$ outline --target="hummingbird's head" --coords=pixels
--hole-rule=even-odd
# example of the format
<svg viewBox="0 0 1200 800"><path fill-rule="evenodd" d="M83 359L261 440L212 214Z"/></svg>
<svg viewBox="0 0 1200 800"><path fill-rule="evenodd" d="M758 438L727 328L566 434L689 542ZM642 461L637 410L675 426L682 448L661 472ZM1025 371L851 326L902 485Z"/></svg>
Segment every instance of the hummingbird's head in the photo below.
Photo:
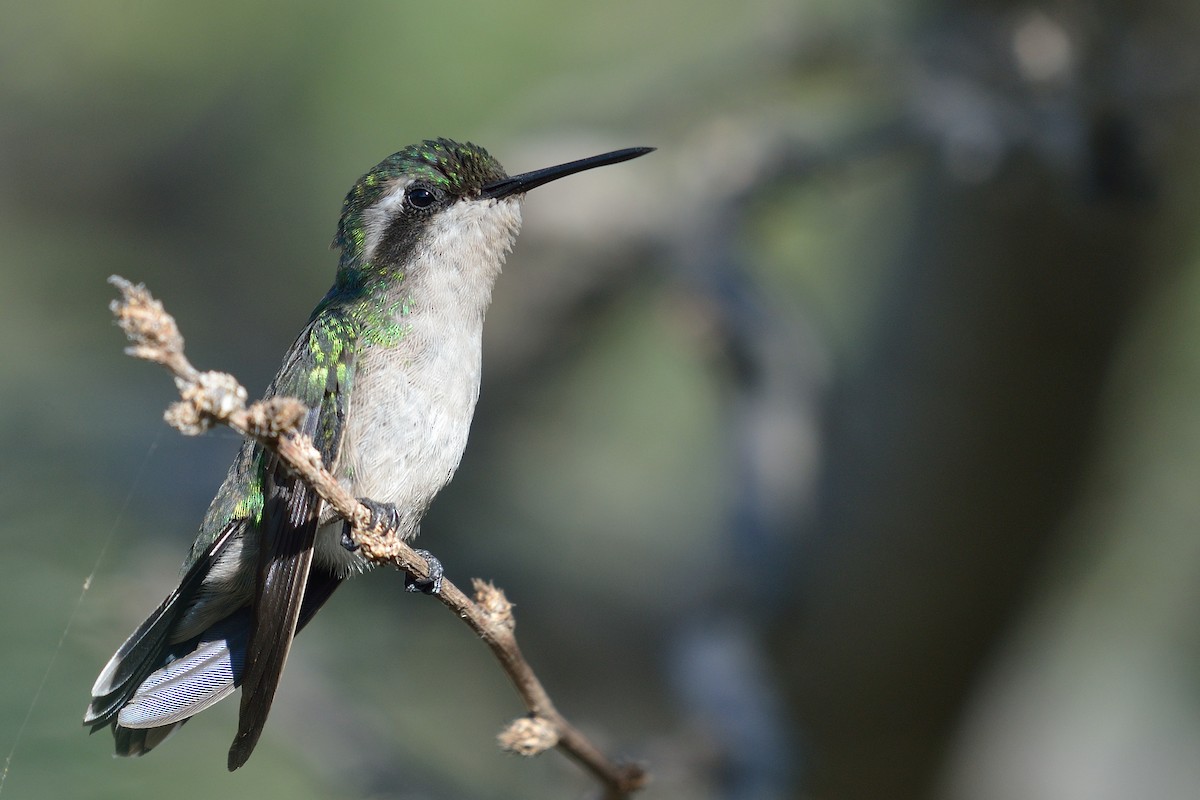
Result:
<svg viewBox="0 0 1200 800"><path fill-rule="evenodd" d="M459 203L478 199L483 186L507 177L501 165L481 147L438 138L411 145L389 156L361 177L346 196L333 246L343 250L342 261L363 265L374 262L397 264L403 261L405 253L428 227L434 217ZM516 233L515 228L507 238L511 240Z"/></svg>
<svg viewBox="0 0 1200 800"><path fill-rule="evenodd" d="M652 148L627 149L511 177L485 149L474 144L438 139L411 145L389 156L360 178L345 199L333 247L342 249L340 276L390 272L429 257L460 270L476 267L495 277L517 234L521 222L519 202L526 191L561 177L598 166L626 160L651 152Z"/></svg>
<svg viewBox="0 0 1200 800"><path fill-rule="evenodd" d="M445 277L456 275L479 293L484 303L521 226L521 197L533 188L573 173L642 156L654 148L631 148L510 177L487 151L472 143L462 144L446 139L428 139L387 157L358 181L346 196L333 246L343 249L337 284L362 287L378 278L385 282L430 276L429 264Z"/></svg>

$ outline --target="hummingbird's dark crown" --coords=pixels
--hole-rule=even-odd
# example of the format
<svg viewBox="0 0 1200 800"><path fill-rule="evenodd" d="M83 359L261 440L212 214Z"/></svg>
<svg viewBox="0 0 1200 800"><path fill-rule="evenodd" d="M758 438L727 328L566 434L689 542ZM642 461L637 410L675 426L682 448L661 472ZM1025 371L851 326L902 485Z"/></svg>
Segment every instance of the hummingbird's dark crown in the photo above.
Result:
<svg viewBox="0 0 1200 800"><path fill-rule="evenodd" d="M360 178L345 198L340 222L332 246L343 248L344 253L361 252L364 210L376 203L394 181L401 178L410 178L425 182L455 197L478 196L482 187L508 177L501 165L483 148L468 142L464 144L440 137L408 146L386 158Z"/></svg>

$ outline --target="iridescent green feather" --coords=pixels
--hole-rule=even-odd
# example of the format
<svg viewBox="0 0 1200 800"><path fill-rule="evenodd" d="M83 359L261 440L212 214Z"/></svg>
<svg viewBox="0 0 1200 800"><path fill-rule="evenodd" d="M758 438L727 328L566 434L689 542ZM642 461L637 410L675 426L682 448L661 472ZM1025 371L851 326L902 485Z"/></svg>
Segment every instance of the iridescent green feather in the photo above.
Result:
<svg viewBox="0 0 1200 800"><path fill-rule="evenodd" d="M267 391L266 396L286 395L300 399L311 410L304 426L328 466L332 465L336 458L353 378L353 356L361 325L354 311L338 303L323 302L293 346L277 377ZM260 445L248 441L243 446L208 511L190 555L184 566L184 571L206 550L211 542L230 524L259 525L265 503L264 488L268 457Z"/></svg>

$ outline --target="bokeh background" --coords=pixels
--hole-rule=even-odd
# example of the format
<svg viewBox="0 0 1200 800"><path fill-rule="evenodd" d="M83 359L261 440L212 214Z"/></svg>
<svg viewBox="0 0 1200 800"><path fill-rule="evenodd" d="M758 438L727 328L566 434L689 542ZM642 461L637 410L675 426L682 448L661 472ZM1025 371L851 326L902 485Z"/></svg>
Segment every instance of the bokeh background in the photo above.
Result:
<svg viewBox="0 0 1200 800"><path fill-rule="evenodd" d="M434 601L405 595L399 574L380 571L347 584L298 641L264 737L248 766L231 776L223 769L237 704L211 709L146 759L113 760L108 733L88 737L79 723L93 678L113 650L166 592L238 441L226 431L186 440L160 422L173 388L160 370L127 358L107 310L111 272L147 283L179 319L196 365L233 371L257 394L333 274L329 243L344 192L365 169L408 142L441 135L483 143L514 173L630 144L659 146L652 157L575 177L530 194L524 233L499 285L487 328L483 396L461 473L427 517L423 537L456 582L492 578L516 601L521 643L562 710L614 755L645 761L655 777L645 798L973 798L1011 800L1200 797L1200 161L1198 5L1186 1L879 3L850 0L462 4L267 2L43 2L5 5L0 29L0 749L10 760L0 798L565 798L595 793L585 776L554 752L530 761L499 753L492 735L523 710L484 647Z"/></svg>

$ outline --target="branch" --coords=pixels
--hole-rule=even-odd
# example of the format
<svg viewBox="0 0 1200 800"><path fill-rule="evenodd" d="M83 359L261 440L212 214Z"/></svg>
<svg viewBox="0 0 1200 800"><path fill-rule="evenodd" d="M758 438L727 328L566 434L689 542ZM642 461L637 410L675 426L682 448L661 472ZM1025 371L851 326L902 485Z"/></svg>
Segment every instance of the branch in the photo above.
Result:
<svg viewBox="0 0 1200 800"><path fill-rule="evenodd" d="M221 423L277 453L328 505L353 525L353 537L367 560L396 567L416 579L429 578L428 563L392 531L380 524L368 529L372 514L330 474L310 439L298 433L297 426L307 410L297 398L276 397L246 405L247 392L230 374L197 371L184 355L183 339L174 320L145 288L114 275L108 280L124 295L109 306L131 342L125 353L163 365L174 377L182 399L167 410L165 421L187 435L195 435ZM502 748L529 757L556 746L591 773L604 786L606 800L618 800L643 787L649 777L639 765L612 762L559 712L517 646L512 606L500 589L478 579L473 580L474 602L445 577L436 598L465 622L491 649L530 712L515 721L497 737Z"/></svg>

